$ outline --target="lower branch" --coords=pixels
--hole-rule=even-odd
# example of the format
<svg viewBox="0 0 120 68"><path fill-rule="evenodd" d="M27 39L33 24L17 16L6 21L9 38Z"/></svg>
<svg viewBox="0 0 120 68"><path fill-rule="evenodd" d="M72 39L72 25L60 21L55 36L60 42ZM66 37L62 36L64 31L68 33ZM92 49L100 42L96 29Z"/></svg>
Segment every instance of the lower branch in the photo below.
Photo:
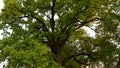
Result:
<svg viewBox="0 0 120 68"><path fill-rule="evenodd" d="M87 53L82 52L78 54L72 55L66 57L62 60L63 64L64 65L68 60L73 59L77 62L81 63L81 64L85 64L86 63L82 63L83 62L76 60L78 59L74 58L82 55L85 55L92 59L94 59L92 55L91 56L92 51L97 47L95 46Z"/></svg>

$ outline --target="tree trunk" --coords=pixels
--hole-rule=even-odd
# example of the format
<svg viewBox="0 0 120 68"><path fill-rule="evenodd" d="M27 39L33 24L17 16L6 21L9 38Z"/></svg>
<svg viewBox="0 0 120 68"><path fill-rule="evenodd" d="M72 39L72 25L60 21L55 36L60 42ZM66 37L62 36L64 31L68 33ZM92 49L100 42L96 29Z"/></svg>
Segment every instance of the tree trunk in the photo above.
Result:
<svg viewBox="0 0 120 68"><path fill-rule="evenodd" d="M61 49L58 49L57 51L56 58L56 62L59 63L60 66L62 66L62 62L61 59L62 61L61 56Z"/></svg>
<svg viewBox="0 0 120 68"><path fill-rule="evenodd" d="M53 35L47 37L48 39L48 45L51 49L52 53L54 53L55 57L55 61L61 66L63 65L61 53L62 51L62 49L66 43L66 42L69 38L70 33L69 32L68 30L66 34L65 35L67 36L63 37L57 37L57 38Z"/></svg>
<svg viewBox="0 0 120 68"><path fill-rule="evenodd" d="M62 47L58 46L55 46L51 48L52 51L55 55L55 61L61 66L62 66L62 62L61 59L62 61L61 55Z"/></svg>

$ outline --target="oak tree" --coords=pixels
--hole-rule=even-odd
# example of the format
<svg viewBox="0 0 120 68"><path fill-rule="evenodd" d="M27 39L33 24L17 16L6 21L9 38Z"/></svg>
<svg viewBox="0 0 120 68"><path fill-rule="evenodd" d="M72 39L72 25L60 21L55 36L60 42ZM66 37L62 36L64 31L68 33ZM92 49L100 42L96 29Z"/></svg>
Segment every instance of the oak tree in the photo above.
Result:
<svg viewBox="0 0 120 68"><path fill-rule="evenodd" d="M4 0L4 5L5 3L4 9L2 9L2 13L0 15L0 26L2 31L3 29L3 38L0 42L0 61L4 61L7 60L7 64L6 67L17 68L21 67L30 68L55 68L59 66L59 65L64 67L67 68L78 68L87 66L91 67L91 68L96 66L100 67L103 66L108 68L113 67L118 67L120 63L119 58L120 53L118 45L119 45L119 35L120 5L120 1L118 0L65 0ZM90 37L87 33L83 27L88 28L92 30L96 33L96 37Z"/></svg>

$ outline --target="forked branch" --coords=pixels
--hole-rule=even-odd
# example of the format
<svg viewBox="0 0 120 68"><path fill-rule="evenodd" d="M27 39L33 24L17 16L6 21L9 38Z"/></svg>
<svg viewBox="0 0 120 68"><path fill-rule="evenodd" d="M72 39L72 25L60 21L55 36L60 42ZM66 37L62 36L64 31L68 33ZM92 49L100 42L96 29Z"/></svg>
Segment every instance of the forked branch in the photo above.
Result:
<svg viewBox="0 0 120 68"><path fill-rule="evenodd" d="M82 27L91 22L102 20L104 19L99 18L95 18L87 21L80 22L82 23L78 25L75 29L76 30L80 28L81 27ZM78 22L79 22L79 21L78 20Z"/></svg>

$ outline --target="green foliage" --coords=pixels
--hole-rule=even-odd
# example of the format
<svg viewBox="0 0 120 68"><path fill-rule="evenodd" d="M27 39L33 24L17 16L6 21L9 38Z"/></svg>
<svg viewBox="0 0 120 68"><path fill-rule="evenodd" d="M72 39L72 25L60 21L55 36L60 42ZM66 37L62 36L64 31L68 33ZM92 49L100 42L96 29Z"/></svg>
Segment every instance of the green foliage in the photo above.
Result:
<svg viewBox="0 0 120 68"><path fill-rule="evenodd" d="M52 56L52 52L51 54L50 50L46 45L38 43L38 42L37 40L21 41L18 42L14 40L14 41L12 41L13 39L10 37L4 39L0 42L2 43L0 47L1 51L2 49L1 56L1 61L3 61L7 60L8 62L8 67L20 68L23 67L27 68L31 67L36 68L45 68L51 66L54 68L58 67L58 65L52 60L54 59L49 56Z"/></svg>
<svg viewBox="0 0 120 68"><path fill-rule="evenodd" d="M120 8L119 0L87 0L4 0L5 5L0 16L0 28L4 31L3 34L3 38L0 42L0 60L1 62L7 60L7 64L6 67L15 68L23 68L21 67L28 68L56 68L60 67L71 68L90 67L101 67L101 62L104 67L108 68L112 67L113 68L116 66L115 63L119 63L118 58L119 60L120 52L119 47L118 47L120 39L120 33L119 29L120 25L120 12L119 8ZM97 34L94 38L89 36L85 30L84 30L83 26L89 27L91 29Z"/></svg>

